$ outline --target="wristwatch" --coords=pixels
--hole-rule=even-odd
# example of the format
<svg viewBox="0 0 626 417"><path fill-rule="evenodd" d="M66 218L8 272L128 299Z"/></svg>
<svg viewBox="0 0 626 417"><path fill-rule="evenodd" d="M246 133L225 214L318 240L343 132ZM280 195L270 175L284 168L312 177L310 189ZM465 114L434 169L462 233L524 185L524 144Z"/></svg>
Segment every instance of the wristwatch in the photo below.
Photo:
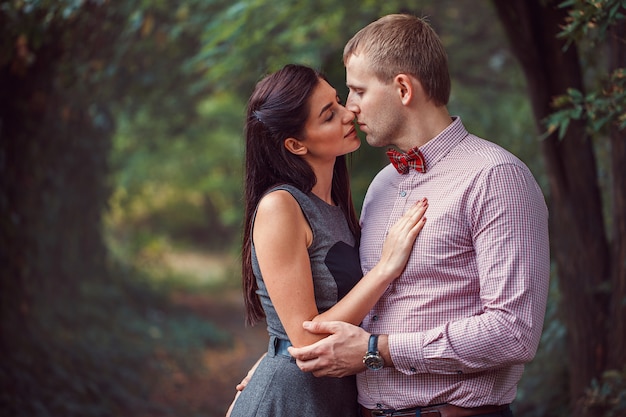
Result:
<svg viewBox="0 0 626 417"><path fill-rule="evenodd" d="M378 335L372 334L369 339L368 350L363 358L363 362L369 370L381 370L384 366L384 361L380 354L378 350Z"/></svg>

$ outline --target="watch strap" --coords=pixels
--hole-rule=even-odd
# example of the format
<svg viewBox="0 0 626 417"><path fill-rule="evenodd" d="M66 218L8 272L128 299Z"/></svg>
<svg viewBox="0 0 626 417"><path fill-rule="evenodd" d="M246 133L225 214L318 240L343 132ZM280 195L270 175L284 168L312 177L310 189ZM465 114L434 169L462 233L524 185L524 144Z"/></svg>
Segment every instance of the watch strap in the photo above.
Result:
<svg viewBox="0 0 626 417"><path fill-rule="evenodd" d="M378 341L379 335L371 334L369 340L368 346L368 350L367 353L377 354L378 350Z"/></svg>

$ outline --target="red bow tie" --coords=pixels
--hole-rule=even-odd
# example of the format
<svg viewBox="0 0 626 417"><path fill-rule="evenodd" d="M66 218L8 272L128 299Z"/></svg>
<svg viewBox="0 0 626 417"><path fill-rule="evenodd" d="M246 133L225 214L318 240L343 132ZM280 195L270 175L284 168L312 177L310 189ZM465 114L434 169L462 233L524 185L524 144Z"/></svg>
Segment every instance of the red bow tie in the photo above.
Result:
<svg viewBox="0 0 626 417"><path fill-rule="evenodd" d="M397 171L401 174L407 174L411 168L423 173L426 172L426 168L424 158L418 148L413 148L406 153L400 152L390 147L387 151L387 155Z"/></svg>

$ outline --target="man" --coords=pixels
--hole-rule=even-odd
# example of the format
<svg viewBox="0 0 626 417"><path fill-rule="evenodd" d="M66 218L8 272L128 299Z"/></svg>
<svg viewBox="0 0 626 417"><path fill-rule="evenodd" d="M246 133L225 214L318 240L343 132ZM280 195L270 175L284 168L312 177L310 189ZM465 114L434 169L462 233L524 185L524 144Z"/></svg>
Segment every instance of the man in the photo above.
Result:
<svg viewBox="0 0 626 417"><path fill-rule="evenodd" d="M340 322L305 322L303 326L311 332L331 335L311 346L288 349L302 370L329 376L357 375L359 398L363 416L512 416L509 405L514 399L524 365L534 357L540 339L548 291L549 272L548 215L542 192L527 167L520 160L499 146L468 133L458 117L451 117L447 110L450 86L446 53L437 35L424 20L406 15L388 15L362 29L346 44L344 55L349 91L346 107L355 113L369 144L378 147L395 146L403 153L388 152L393 162L378 173L368 190L361 215L362 231L360 254L364 274L377 263L387 230L418 198L427 197L429 202L428 220L416 242L409 263L401 276L393 282L359 327Z"/></svg>

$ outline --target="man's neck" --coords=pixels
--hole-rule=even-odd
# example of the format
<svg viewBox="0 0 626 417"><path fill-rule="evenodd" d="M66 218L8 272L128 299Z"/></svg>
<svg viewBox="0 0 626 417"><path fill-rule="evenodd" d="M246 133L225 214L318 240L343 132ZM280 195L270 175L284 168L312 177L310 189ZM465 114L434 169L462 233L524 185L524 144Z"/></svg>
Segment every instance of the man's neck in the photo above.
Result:
<svg viewBox="0 0 626 417"><path fill-rule="evenodd" d="M412 148L422 146L438 135L452 123L452 119L448 112L446 106L425 106L415 111L415 117L411 118L407 121L408 125L403 138L400 138L396 144L402 151L407 151Z"/></svg>

